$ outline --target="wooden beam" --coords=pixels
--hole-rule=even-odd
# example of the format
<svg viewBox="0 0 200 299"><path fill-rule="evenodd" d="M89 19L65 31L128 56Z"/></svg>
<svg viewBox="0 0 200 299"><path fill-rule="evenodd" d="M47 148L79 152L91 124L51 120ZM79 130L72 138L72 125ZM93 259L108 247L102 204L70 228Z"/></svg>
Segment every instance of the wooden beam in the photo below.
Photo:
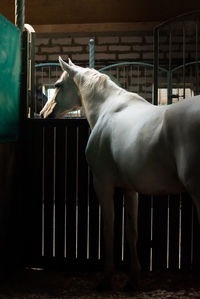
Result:
<svg viewBox="0 0 200 299"><path fill-rule="evenodd" d="M34 28L37 33L91 33L110 32L125 32L142 31L146 31L153 30L153 28L159 23L157 22L134 22L132 23L104 23L82 24L66 24L38 25L34 25Z"/></svg>

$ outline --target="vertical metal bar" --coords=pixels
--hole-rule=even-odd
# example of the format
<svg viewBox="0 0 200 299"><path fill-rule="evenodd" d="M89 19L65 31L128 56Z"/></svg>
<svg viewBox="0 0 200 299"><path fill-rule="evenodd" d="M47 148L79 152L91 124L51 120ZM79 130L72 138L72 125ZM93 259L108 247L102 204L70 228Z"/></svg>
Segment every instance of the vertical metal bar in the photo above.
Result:
<svg viewBox="0 0 200 299"><path fill-rule="evenodd" d="M155 28L154 33L154 86L153 97L153 101L152 101L154 105L158 105L158 77L159 71L158 73L159 65L159 29L157 28Z"/></svg>
<svg viewBox="0 0 200 299"><path fill-rule="evenodd" d="M89 246L90 242L90 170L88 166L88 179L87 194L87 259L91 258L90 257L90 250Z"/></svg>
<svg viewBox="0 0 200 299"><path fill-rule="evenodd" d="M55 242L56 238L55 233L56 229L55 224L56 224L55 220L56 210L56 154L57 156L56 149L56 127L54 127L54 143L53 148L54 146L53 153L53 185L53 257L55 257L56 253Z"/></svg>
<svg viewBox="0 0 200 299"><path fill-rule="evenodd" d="M89 66L90 68L94 68L95 63L94 54L94 48L95 42L94 44L94 39L90 39L89 44Z"/></svg>
<svg viewBox="0 0 200 299"><path fill-rule="evenodd" d="M66 259L67 255L67 245L66 247L67 241L67 168L68 164L67 155L68 154L67 151L68 147L67 149L67 138L68 132L68 128L66 125L65 130L65 162L64 160L65 166L65 187L64 191L65 195L64 194L65 198L65 212L64 229L64 256Z"/></svg>
<svg viewBox="0 0 200 299"><path fill-rule="evenodd" d="M153 196L151 196L151 235L150 237L151 241L150 256L150 269L148 270L152 271L154 269L152 268L153 262L152 258L153 256L153 243L152 245L153 241Z"/></svg>
<svg viewBox="0 0 200 299"><path fill-rule="evenodd" d="M193 265L194 257L194 205L192 205L192 222L191 226L192 224L191 231L191 265Z"/></svg>
<svg viewBox="0 0 200 299"><path fill-rule="evenodd" d="M15 25L19 28L21 32L24 30L24 26L25 12L25 1L23 0L15 0Z"/></svg>
<svg viewBox="0 0 200 299"><path fill-rule="evenodd" d="M170 223L169 224L170 219L169 215L169 211L170 203L169 205L170 200L170 196L168 196L168 205L167 220L167 269L169 269L169 237L170 237L169 233Z"/></svg>
<svg viewBox="0 0 200 299"><path fill-rule="evenodd" d="M131 75L130 80L130 87L133 88L133 65L130 66L131 70L131 74L130 77ZM131 91L130 89L129 91Z"/></svg>
<svg viewBox="0 0 200 299"><path fill-rule="evenodd" d="M199 38L199 18L196 19L195 30L196 34L195 39L195 58L196 62L195 66L196 80L196 94L199 94L199 72L198 57L198 50L199 46L198 48Z"/></svg>
<svg viewBox="0 0 200 299"><path fill-rule="evenodd" d="M78 232L79 234L78 229L78 221L79 223L78 215L79 205L78 207L79 200L78 195L79 197L78 192L78 172L79 158L79 154L78 156L79 152L79 128L77 125L76 132L77 136L76 153L76 253L75 257L78 258Z"/></svg>
<svg viewBox="0 0 200 299"><path fill-rule="evenodd" d="M120 75L119 68L118 66L116 70L117 72L117 76L116 74L117 78L117 80L120 84Z"/></svg>
<svg viewBox="0 0 200 299"><path fill-rule="evenodd" d="M145 87L144 96L146 100L147 96L147 69L145 66L144 71L145 84L144 82Z"/></svg>
<svg viewBox="0 0 200 299"><path fill-rule="evenodd" d="M140 91L140 68L138 64L137 71L137 86L138 84L137 88L137 92L139 95Z"/></svg>
<svg viewBox="0 0 200 299"><path fill-rule="evenodd" d="M167 75L167 93L168 95L167 100L167 104L171 104L172 102L172 33L170 30L169 39L169 67Z"/></svg>
<svg viewBox="0 0 200 299"><path fill-rule="evenodd" d="M194 84L192 84L193 82L193 67L191 64L190 69L190 77L189 82L191 82L190 89L190 97L194 96L195 94L194 88ZM198 73L198 66L194 65L196 66L196 70ZM198 64L198 63L199 62L195 63Z"/></svg>
<svg viewBox="0 0 200 299"><path fill-rule="evenodd" d="M90 190L91 182L90 169L88 165L88 178L87 195L87 259L90 259ZM88 138L89 138L91 131L90 126L88 129Z"/></svg>
<svg viewBox="0 0 200 299"><path fill-rule="evenodd" d="M98 233L98 260L102 259L101 258L101 207L99 204L99 219L98 224L99 222Z"/></svg>
<svg viewBox="0 0 200 299"><path fill-rule="evenodd" d="M127 67L123 66L123 88L126 89L126 69L125 68Z"/></svg>
<svg viewBox="0 0 200 299"><path fill-rule="evenodd" d="M45 149L45 127L42 128L43 132L43 136L42 153L42 256L44 256L44 241L45 235L44 230L45 232L44 225L45 227L44 220L44 211L45 213L44 208L45 210L44 201L45 192L44 189L44 177L45 173L44 168L45 166L44 165Z"/></svg>
<svg viewBox="0 0 200 299"><path fill-rule="evenodd" d="M125 208L124 197L123 195L123 200L122 215L122 242L121 261L124 261L124 248L125 232Z"/></svg>
<svg viewBox="0 0 200 299"><path fill-rule="evenodd" d="M130 77L129 72L130 69L128 65L126 68L126 89L129 90L129 75Z"/></svg>
<svg viewBox="0 0 200 299"><path fill-rule="evenodd" d="M183 98L185 98L185 56L186 48L185 46L186 40L185 33L186 35L185 30L185 23L183 20Z"/></svg>
<svg viewBox="0 0 200 299"><path fill-rule="evenodd" d="M182 222L182 194L180 194L180 199L179 214L179 259L178 268L181 269L181 255L182 239L182 228L181 230Z"/></svg>
<svg viewBox="0 0 200 299"><path fill-rule="evenodd" d="M33 108L33 112L34 114L37 110L36 111L37 98L36 91L37 93L36 89L38 84L37 83L37 68L34 67L34 89L35 87L34 94Z"/></svg>
<svg viewBox="0 0 200 299"><path fill-rule="evenodd" d="M49 65L48 70L48 84L49 86L48 87L52 86L51 85L51 69Z"/></svg>

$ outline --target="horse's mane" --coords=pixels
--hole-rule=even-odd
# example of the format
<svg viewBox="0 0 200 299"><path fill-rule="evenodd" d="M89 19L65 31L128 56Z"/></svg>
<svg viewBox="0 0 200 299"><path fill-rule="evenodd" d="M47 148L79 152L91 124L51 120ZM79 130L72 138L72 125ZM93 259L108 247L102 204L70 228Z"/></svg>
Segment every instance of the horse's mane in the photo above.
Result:
<svg viewBox="0 0 200 299"><path fill-rule="evenodd" d="M110 84L116 84L110 80L109 76L108 76L97 71L92 69L88 69L84 75L83 82L83 87L85 91L93 92L97 89L102 89L106 88L110 81ZM88 77L86 80L85 77Z"/></svg>

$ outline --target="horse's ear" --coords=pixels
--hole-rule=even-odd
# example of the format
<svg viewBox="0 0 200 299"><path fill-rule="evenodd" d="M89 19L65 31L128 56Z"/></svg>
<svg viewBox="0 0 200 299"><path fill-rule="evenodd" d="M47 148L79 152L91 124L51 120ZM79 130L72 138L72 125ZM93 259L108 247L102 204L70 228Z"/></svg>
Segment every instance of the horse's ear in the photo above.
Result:
<svg viewBox="0 0 200 299"><path fill-rule="evenodd" d="M68 58L68 63L70 66L74 66L75 68L75 64L70 60L72 59Z"/></svg>
<svg viewBox="0 0 200 299"><path fill-rule="evenodd" d="M76 71L74 67L76 65L71 66L73 65L70 65L63 60L62 59L59 55L59 62L61 67L63 71L65 71L70 75L68 76L72 77L74 76Z"/></svg>

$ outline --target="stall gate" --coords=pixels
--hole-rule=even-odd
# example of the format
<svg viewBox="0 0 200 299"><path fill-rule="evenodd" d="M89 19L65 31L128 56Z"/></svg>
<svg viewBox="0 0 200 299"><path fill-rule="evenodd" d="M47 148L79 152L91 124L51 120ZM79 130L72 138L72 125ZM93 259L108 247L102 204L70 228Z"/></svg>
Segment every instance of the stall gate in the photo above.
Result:
<svg viewBox="0 0 200 299"><path fill-rule="evenodd" d="M101 269L103 259L101 217L101 209L95 196L92 184L92 178L85 159L85 148L90 131L86 119L37 120L31 119L26 123L29 134L26 141L26 162L24 190L25 194L24 207L26 211L24 225L26 240L24 257L26 265L32 267L59 267L71 270ZM157 197L140 195L139 208L139 231L138 250L143 270L190 269L199 266L199 257L200 243L199 232L196 215L190 200L185 193L178 196ZM123 191L117 190L115 197L115 256L117 265L120 269L125 268L129 263L129 257L124 228Z"/></svg>
<svg viewBox="0 0 200 299"><path fill-rule="evenodd" d="M25 162L25 185L24 207L26 211L24 221L25 248L24 255L25 266L34 267L57 268L71 271L78 270L95 270L102 269L103 261L103 248L101 210L93 190L92 177L85 159L85 149L90 131L86 118L67 117L63 119L47 120L30 118L26 120L26 148L24 156ZM199 269L200 263L200 235L196 212L187 194L181 194L177 196L150 196L139 194L139 230L138 251L143 270L182 270ZM198 87L191 91L191 81L196 87L198 82L198 62L199 40L195 44L195 60L189 61L184 53L184 62L176 53L176 59L172 61L172 34L162 56L160 52L163 34L167 36L167 29L162 33L155 31L155 47L154 84L153 88L153 66L141 66L134 63L130 66L120 65L118 69L108 67L101 70L114 77L118 84L126 88L139 93L151 101L150 94L154 91L154 103L165 104L157 97L165 89L168 104L174 99L179 100L186 95L186 87L190 88L190 92L197 93ZM118 269L127 269L129 262L129 254L126 241L123 196L122 190L116 190L115 197L115 258ZM56 80L47 74L43 73L43 81L36 81L38 85L45 81L48 89ZM177 68L183 71L183 77L191 80L174 80ZM187 65L190 61L193 68L188 77L186 70ZM134 78L128 77L132 71ZM185 49L180 46L178 51ZM129 67L128 74L124 71ZM186 35L181 41L186 40ZM36 117L38 111L34 111ZM135 74L134 68L138 70Z"/></svg>
<svg viewBox="0 0 200 299"><path fill-rule="evenodd" d="M166 89L167 91L167 101L169 104L177 101L200 93L200 80L199 82L200 74L200 10L199 11L179 16L161 24L154 29L154 103L157 104L159 103L158 99L159 93ZM167 76L163 76L159 71L160 66L161 67L167 70Z"/></svg>

